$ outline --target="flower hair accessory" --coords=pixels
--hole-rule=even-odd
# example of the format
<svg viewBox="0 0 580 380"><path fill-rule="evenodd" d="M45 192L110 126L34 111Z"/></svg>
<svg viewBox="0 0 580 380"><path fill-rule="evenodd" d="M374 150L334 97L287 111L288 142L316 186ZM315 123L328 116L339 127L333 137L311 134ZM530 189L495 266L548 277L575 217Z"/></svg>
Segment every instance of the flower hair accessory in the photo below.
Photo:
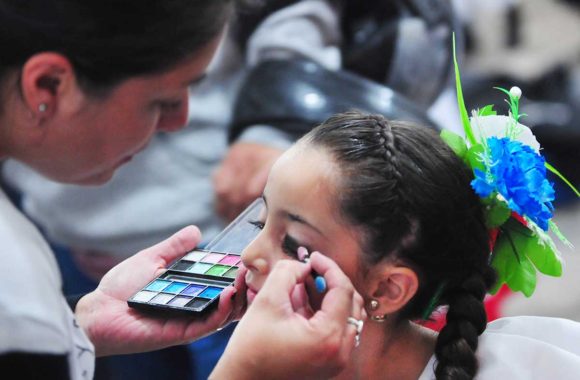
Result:
<svg viewBox="0 0 580 380"><path fill-rule="evenodd" d="M517 86L508 90L497 88L508 96L509 116L499 115L493 110L493 104L474 111L469 116L464 103L457 60L455 54L455 40L453 40L454 62L458 102L465 138L447 130L442 130L441 137L473 171L475 179L471 183L473 189L480 196L484 207L486 223L490 231L491 263L498 275L498 280L491 293L495 294L504 283L513 291L520 291L529 298L535 290L537 271L550 276L562 276L562 259L548 232L551 232L567 245L571 246L552 220L555 195L553 185L546 177L547 171L552 172L567 184L580 197L580 192L541 156L540 145L529 128L520 123L519 102L522 92Z"/></svg>

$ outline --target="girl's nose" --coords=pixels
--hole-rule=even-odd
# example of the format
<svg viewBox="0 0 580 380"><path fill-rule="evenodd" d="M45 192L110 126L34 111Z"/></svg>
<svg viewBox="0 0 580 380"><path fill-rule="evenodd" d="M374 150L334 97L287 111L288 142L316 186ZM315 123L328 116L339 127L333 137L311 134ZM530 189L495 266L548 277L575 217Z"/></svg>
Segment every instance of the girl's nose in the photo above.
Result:
<svg viewBox="0 0 580 380"><path fill-rule="evenodd" d="M264 252L267 252L263 242L264 238L263 230L242 252L242 262L246 268L251 271L258 272L262 274L267 274L269 265L268 266L268 262L264 256Z"/></svg>

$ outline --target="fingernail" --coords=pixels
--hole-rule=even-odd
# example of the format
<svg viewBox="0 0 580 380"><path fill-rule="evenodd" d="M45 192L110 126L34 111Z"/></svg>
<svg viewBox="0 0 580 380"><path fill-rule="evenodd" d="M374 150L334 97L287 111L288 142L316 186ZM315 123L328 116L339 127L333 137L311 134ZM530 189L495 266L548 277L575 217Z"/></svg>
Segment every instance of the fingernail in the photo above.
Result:
<svg viewBox="0 0 580 380"><path fill-rule="evenodd" d="M320 276L317 276L315 279L315 286L318 293L323 293L326 291L327 287L326 281L325 281L324 277Z"/></svg>
<svg viewBox="0 0 580 380"><path fill-rule="evenodd" d="M298 248L297 253L299 260L303 262L307 263L309 259L309 255L308 251L304 246L303 248L302 246Z"/></svg>

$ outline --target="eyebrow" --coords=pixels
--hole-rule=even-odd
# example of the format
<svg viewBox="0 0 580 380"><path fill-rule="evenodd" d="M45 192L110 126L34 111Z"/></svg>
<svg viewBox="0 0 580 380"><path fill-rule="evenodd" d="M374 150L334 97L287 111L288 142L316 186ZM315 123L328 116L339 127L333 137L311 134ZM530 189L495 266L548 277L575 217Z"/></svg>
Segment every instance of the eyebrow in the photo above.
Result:
<svg viewBox="0 0 580 380"><path fill-rule="evenodd" d="M291 221L308 226L322 236L324 236L324 234L317 228L312 224L299 215L290 213L286 211L282 211L286 218L290 220ZM266 195L262 195L262 198L267 208L267 200L265 196Z"/></svg>

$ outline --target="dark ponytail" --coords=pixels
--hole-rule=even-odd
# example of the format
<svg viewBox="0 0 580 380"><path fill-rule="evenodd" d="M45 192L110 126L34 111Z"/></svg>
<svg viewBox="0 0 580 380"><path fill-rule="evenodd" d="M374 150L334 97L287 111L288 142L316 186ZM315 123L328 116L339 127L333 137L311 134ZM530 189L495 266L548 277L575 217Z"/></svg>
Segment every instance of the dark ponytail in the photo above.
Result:
<svg viewBox="0 0 580 380"><path fill-rule="evenodd" d="M486 328L486 314L483 305L484 296L495 280L495 274L489 263L488 236L479 199L471 188L472 173L466 166L440 138L435 131L409 123L390 121L381 116L350 112L332 117L306 135L304 142L326 149L341 169L338 197L343 218L363 231L362 249L366 256L366 265L370 266L388 258L413 269L419 277L419 286L415 295L397 314L401 320L418 320L430 306L448 305L448 324L441 332L436 345L437 368L436 375L438 379L472 379L477 371L476 353L478 337Z"/></svg>
<svg viewBox="0 0 580 380"><path fill-rule="evenodd" d="M436 344L435 352L438 363L435 370L436 378L440 380L465 380L474 378L478 368L478 364L475 355L478 344L478 337L484 332L487 322L487 317L483 302L486 292L496 280L494 271L488 269L485 274L475 273L464 281L459 287L449 290L447 297L448 301L447 322L439 334Z"/></svg>

